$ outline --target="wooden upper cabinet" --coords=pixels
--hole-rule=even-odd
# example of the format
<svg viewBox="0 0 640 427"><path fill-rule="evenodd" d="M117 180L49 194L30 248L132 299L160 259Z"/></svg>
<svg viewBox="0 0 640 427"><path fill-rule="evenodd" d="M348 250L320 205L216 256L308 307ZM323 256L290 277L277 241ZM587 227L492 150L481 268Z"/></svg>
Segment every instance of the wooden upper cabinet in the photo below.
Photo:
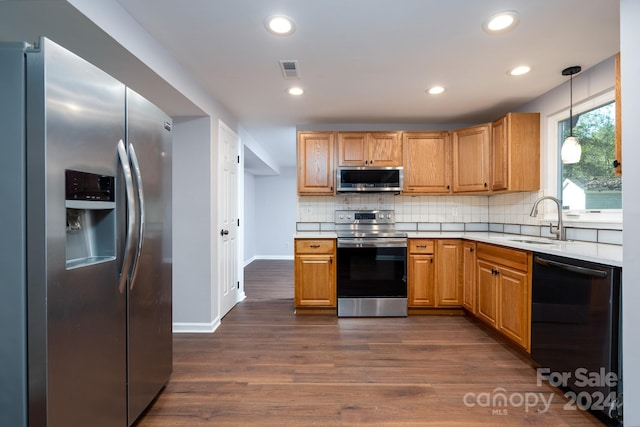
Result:
<svg viewBox="0 0 640 427"><path fill-rule="evenodd" d="M492 123L491 130L490 163L491 168L490 177L490 191L535 191L540 189L540 113L509 113Z"/></svg>
<svg viewBox="0 0 640 427"><path fill-rule="evenodd" d="M491 191L506 190L508 186L508 166L507 120L506 116L499 119L492 124L491 147Z"/></svg>
<svg viewBox="0 0 640 427"><path fill-rule="evenodd" d="M402 138L404 157L404 193L451 193L451 147L449 133L445 132L404 132Z"/></svg>
<svg viewBox="0 0 640 427"><path fill-rule="evenodd" d="M302 195L334 195L334 147L335 133L331 132L299 132L298 137L297 155L298 157L298 193Z"/></svg>
<svg viewBox="0 0 640 427"><path fill-rule="evenodd" d="M399 132L338 132L338 166L370 166L377 167L402 166L402 146L400 141Z"/></svg>
<svg viewBox="0 0 640 427"><path fill-rule="evenodd" d="M338 135L338 166L364 166L368 156L367 150L366 133L360 132L345 133L341 132Z"/></svg>
<svg viewBox="0 0 640 427"><path fill-rule="evenodd" d="M453 175L452 179L453 187L453 192L485 192L489 190L490 158L490 140L491 132L490 123L457 130L452 133L453 165Z"/></svg>
<svg viewBox="0 0 640 427"><path fill-rule="evenodd" d="M369 166L387 167L402 166L402 146L399 132L390 132L388 133L368 133L367 138L369 149Z"/></svg>

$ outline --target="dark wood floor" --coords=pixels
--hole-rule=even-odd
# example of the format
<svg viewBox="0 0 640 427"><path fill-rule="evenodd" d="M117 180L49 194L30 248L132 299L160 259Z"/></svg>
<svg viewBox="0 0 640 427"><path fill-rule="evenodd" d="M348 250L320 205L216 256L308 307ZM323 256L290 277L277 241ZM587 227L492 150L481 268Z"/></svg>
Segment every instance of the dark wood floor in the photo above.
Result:
<svg viewBox="0 0 640 427"><path fill-rule="evenodd" d="M141 427L170 426L348 426L352 425L439 426L602 426L599 421L583 411L564 410L566 399L552 387L536 385L536 373L525 358L463 316L413 316L406 318L364 318L348 319L327 315L293 315L293 263L289 261L254 261L245 270L246 300L235 306L214 334L176 334L174 340L174 372L168 385L137 425ZM552 402L546 413L542 401L526 409L522 402L527 398L533 405L535 396ZM500 395L507 398L506 406L500 406Z"/></svg>

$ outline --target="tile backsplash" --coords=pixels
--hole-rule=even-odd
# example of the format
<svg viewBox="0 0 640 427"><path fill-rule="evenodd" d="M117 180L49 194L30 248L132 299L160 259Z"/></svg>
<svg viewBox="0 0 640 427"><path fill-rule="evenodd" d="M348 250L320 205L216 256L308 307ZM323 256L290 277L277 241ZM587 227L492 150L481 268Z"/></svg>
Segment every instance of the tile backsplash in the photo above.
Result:
<svg viewBox="0 0 640 427"><path fill-rule="evenodd" d="M414 196L377 193L367 194L341 194L334 196L299 196L297 202L297 231L307 231L334 230L334 210L363 209L384 209L395 210L396 216L397 228L406 231L490 231L544 237L553 237L549 230L549 220L544 218L556 218L556 205L551 201L540 204L538 217L530 217L531 209L536 199L544 195L543 190L534 192L512 193L489 196ZM585 224L572 225L567 230L567 239L622 245L622 230L601 229Z"/></svg>
<svg viewBox="0 0 640 427"><path fill-rule="evenodd" d="M542 195L542 191L541 192L517 193L490 196L410 196L375 193L366 195L354 194L346 194L334 196L298 196L297 222L334 222L334 210L355 209L395 209L397 222L458 223L488 223L527 224L538 225L538 219L528 216L535 200ZM544 215L543 208L554 208L550 202L549 206L541 206L539 214Z"/></svg>

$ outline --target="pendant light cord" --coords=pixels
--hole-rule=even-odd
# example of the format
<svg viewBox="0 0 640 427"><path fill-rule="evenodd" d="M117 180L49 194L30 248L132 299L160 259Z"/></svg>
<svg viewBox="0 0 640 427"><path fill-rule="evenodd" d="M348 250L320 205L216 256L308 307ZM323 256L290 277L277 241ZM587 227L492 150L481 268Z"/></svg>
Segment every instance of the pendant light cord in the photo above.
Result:
<svg viewBox="0 0 640 427"><path fill-rule="evenodd" d="M573 128L572 109L572 84L573 74L571 74L570 77L570 135L568 136L572 137L573 135L572 130L573 132Z"/></svg>

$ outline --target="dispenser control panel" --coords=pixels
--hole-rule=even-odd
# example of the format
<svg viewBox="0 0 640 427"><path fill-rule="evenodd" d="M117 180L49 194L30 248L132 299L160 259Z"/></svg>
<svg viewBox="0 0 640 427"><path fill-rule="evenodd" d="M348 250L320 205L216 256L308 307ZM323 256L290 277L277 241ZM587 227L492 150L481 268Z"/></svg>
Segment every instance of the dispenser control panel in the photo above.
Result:
<svg viewBox="0 0 640 427"><path fill-rule="evenodd" d="M87 201L97 201L114 202L114 177L110 176L84 172L73 170L65 170L65 184L66 200Z"/></svg>

